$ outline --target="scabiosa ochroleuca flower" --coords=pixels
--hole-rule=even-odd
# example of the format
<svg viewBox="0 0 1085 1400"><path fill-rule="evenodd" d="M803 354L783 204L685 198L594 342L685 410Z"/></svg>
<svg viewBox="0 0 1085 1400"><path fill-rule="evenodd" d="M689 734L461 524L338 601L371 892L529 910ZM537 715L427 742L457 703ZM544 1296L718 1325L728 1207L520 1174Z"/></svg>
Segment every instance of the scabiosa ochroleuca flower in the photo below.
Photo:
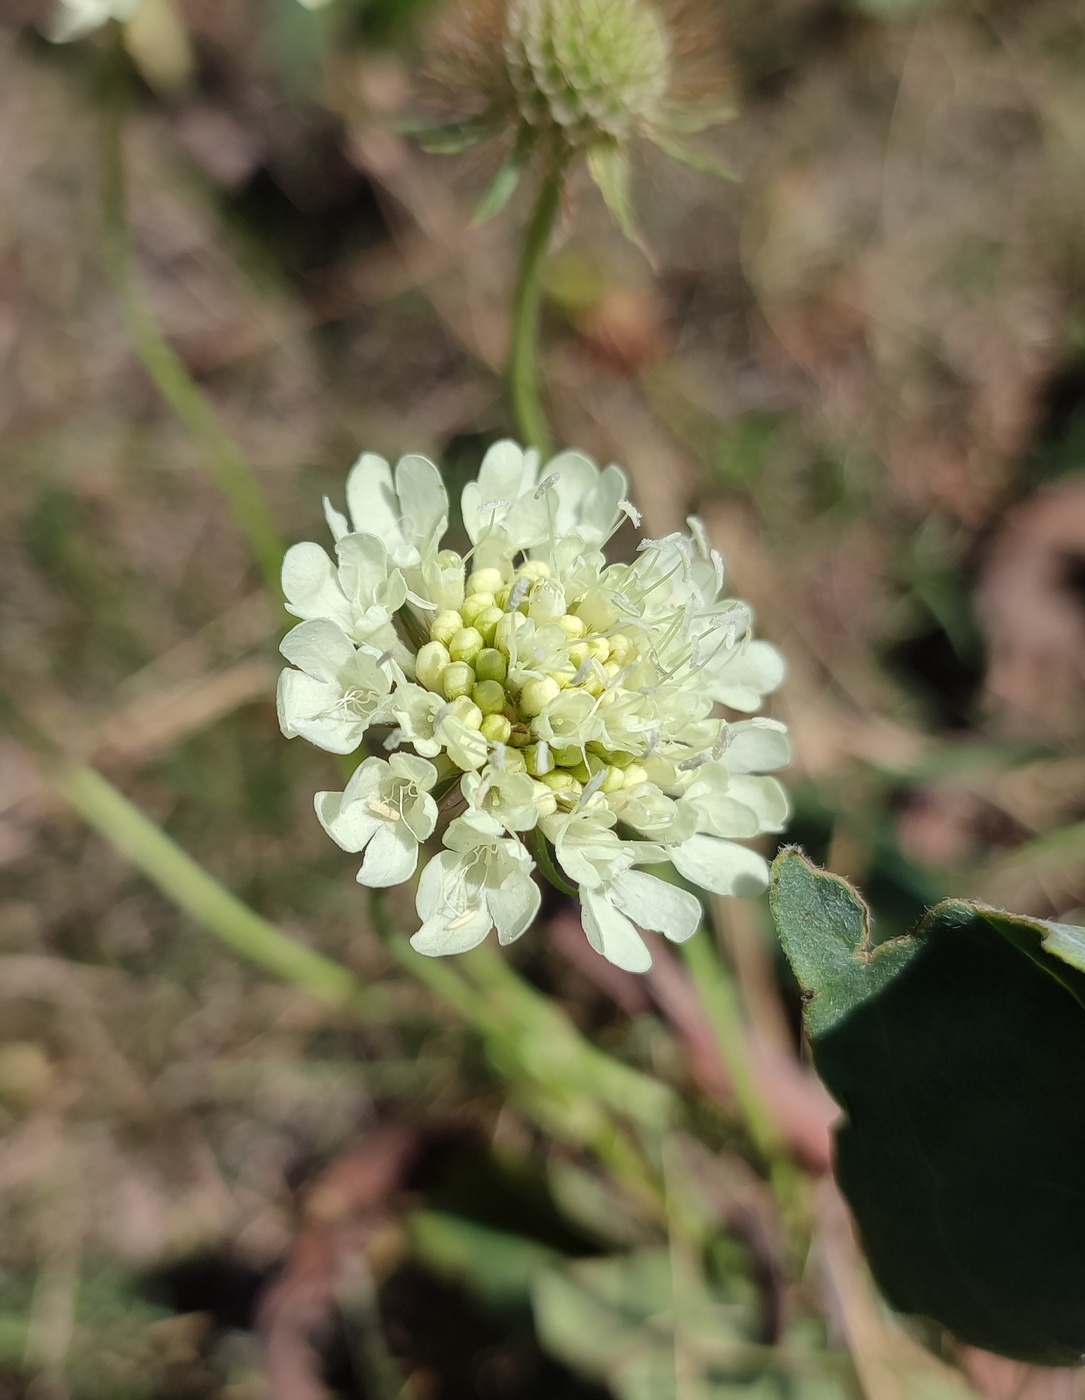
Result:
<svg viewBox="0 0 1085 1400"><path fill-rule="evenodd" d="M396 465L364 453L347 478L347 515L325 502L336 559L315 543L296 544L286 553L282 581L289 611L301 620L284 639L278 706L282 731L339 754L371 748L343 792L317 794L316 814L335 842L363 856L358 881L374 888L405 882L424 861L418 884L416 949L431 955L467 950L496 928L502 944L519 938L539 912L536 857L550 876L577 888L587 938L597 951L627 970L644 971L651 961L638 927L681 941L694 933L702 911L694 895L643 869L669 861L692 885L724 895L758 895L767 885L767 865L742 839L781 830L789 813L786 795L771 773L789 761L785 727L769 718L725 719L719 708L751 715L783 678L783 662L773 646L752 637L749 607L724 595L723 562L694 518L689 533L642 540L632 563L607 563L603 547L627 518L639 525L621 470L566 451L542 466L538 454L505 441L492 448L461 496L461 515L470 547L463 555L443 546L450 506L439 469L421 456L406 456ZM424 844L439 833L443 849L427 859Z"/></svg>

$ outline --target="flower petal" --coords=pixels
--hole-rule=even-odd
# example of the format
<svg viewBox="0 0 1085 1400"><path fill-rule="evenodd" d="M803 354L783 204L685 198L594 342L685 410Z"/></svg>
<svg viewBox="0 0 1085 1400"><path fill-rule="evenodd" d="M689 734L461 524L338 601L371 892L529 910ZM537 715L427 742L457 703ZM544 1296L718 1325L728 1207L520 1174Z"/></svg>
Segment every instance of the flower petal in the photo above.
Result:
<svg viewBox="0 0 1085 1400"><path fill-rule="evenodd" d="M447 527L448 511L448 498L439 469L425 457L413 454L401 458L395 469L395 485L400 504L403 526L409 539L418 547L434 543Z"/></svg>
<svg viewBox="0 0 1085 1400"><path fill-rule="evenodd" d="M300 623L283 638L279 650L287 660L311 677L324 682L337 683L342 670L356 655L355 646L340 626L325 619L315 619Z"/></svg>
<svg viewBox="0 0 1085 1400"><path fill-rule="evenodd" d="M416 895L416 909L424 924L410 940L415 950L429 956L438 956L466 951L484 941L493 926L488 910L481 903L470 910L458 911L451 898L454 891L461 885L462 862L454 851L443 851L427 863L420 878Z"/></svg>
<svg viewBox="0 0 1085 1400"><path fill-rule="evenodd" d="M541 892L533 879L526 872L508 877L499 888L488 892L487 902L490 913L497 928L500 944L509 944L521 936L536 918L541 904Z"/></svg>
<svg viewBox="0 0 1085 1400"><path fill-rule="evenodd" d="M693 894L657 877L635 870L631 870L618 877L612 888L614 904L641 927L661 933L673 941L682 942L692 936L701 924L702 910L700 902Z"/></svg>
<svg viewBox="0 0 1085 1400"><path fill-rule="evenodd" d="M716 700L732 709L748 713L757 709L765 696L778 688L786 676L786 665L782 656L776 648L766 641L756 640L727 654L722 664L715 668L709 668L705 673L710 682L712 695Z"/></svg>
<svg viewBox="0 0 1085 1400"><path fill-rule="evenodd" d="M790 801L782 785L774 778L766 776L736 775L731 778L729 793L735 800L754 812L759 823L759 831L779 833L784 830L791 813Z"/></svg>
<svg viewBox="0 0 1085 1400"><path fill-rule="evenodd" d="M358 883L374 888L382 888L397 885L409 879L414 874L418 858L418 845L402 822L391 823L383 821L366 847L364 859L356 877Z"/></svg>
<svg viewBox="0 0 1085 1400"><path fill-rule="evenodd" d="M731 774L770 773L788 765L791 760L791 751L786 726L781 722L764 716L729 725L725 756L726 765Z"/></svg>
<svg viewBox="0 0 1085 1400"><path fill-rule="evenodd" d="M347 628L350 623L350 607L340 587L335 567L325 550L315 543L303 542L293 545L285 554L282 569L282 588L287 601L287 611L302 619L330 619Z"/></svg>
<svg viewBox="0 0 1085 1400"><path fill-rule="evenodd" d="M647 947L630 920L613 906L605 893L599 890L581 889L582 919L585 934L592 947L611 962L626 971L637 973L646 972L653 963Z"/></svg>
<svg viewBox="0 0 1085 1400"><path fill-rule="evenodd" d="M355 531L368 533L381 537L392 548L394 542L402 540L403 535L398 504L393 484L391 467L385 459L373 453L363 453L352 468L347 480L346 495L349 513Z"/></svg>
<svg viewBox="0 0 1085 1400"><path fill-rule="evenodd" d="M717 894L756 898L768 887L769 865L762 856L746 847L705 834L697 834L671 851L671 859L677 870L692 883Z"/></svg>
<svg viewBox="0 0 1085 1400"><path fill-rule="evenodd" d="M347 754L357 749L366 726L357 719L337 712L342 697L339 689L333 684L315 679L299 671L287 669L280 674L277 695L277 707L280 726L286 738L301 737L329 752Z"/></svg>
<svg viewBox="0 0 1085 1400"><path fill-rule="evenodd" d="M320 792L315 795L314 804L317 817L326 832L344 851L357 852L362 850L383 825L381 818L373 813L365 801L344 802L345 794L334 792Z"/></svg>

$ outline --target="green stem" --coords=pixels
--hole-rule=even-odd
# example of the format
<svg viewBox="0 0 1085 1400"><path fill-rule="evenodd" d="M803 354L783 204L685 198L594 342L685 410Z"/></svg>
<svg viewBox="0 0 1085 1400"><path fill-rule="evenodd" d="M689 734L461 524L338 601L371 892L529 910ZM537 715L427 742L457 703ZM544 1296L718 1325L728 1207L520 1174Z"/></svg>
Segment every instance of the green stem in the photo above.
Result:
<svg viewBox="0 0 1085 1400"><path fill-rule="evenodd" d="M395 1011L366 990L347 969L290 937L259 915L213 878L110 783L90 768L73 765L56 766L51 775L57 790L94 830L130 861L172 901L232 949L280 979L342 1009L368 1019L387 1020Z"/></svg>
<svg viewBox="0 0 1085 1400"><path fill-rule="evenodd" d="M544 177L525 236L513 306L508 375L512 407L524 447L536 447L544 458L551 453L550 437L539 394L537 352L538 332L542 289L541 275L560 204L562 172L559 167Z"/></svg>
<svg viewBox="0 0 1085 1400"><path fill-rule="evenodd" d="M119 300L130 345L160 393L203 451L207 468L218 484L273 597L281 595L279 580L283 550L281 539L262 490L238 446L203 393L164 336L144 303L133 266L133 241L127 215L127 196L123 146L123 122L128 74L119 34L107 57L102 127L103 247L107 269Z"/></svg>
<svg viewBox="0 0 1085 1400"><path fill-rule="evenodd" d="M702 929L682 945L682 955L699 993L712 1027L723 1062L731 1078L740 1111L755 1146L766 1161L771 1165L786 1159L786 1151L780 1135L759 1091L749 1062L739 1000L734 984L724 968L706 930Z"/></svg>
<svg viewBox="0 0 1085 1400"><path fill-rule="evenodd" d="M540 830L536 827L531 831L528 839L532 853L544 878L555 888L562 893L575 898L579 892L577 886L567 881L558 868L551 854L551 848Z"/></svg>

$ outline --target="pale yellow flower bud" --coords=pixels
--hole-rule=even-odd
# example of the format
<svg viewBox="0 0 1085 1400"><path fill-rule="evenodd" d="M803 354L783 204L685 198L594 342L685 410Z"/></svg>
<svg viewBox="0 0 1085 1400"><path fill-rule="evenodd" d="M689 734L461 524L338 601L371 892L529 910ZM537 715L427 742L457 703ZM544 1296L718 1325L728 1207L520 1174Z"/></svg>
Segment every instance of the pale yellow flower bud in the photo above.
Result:
<svg viewBox="0 0 1085 1400"><path fill-rule="evenodd" d="M506 703L506 697L504 688L499 682L491 680L483 680L475 684L472 691L472 699L479 707L485 716L500 716L504 718L503 713ZM510 724L506 718L505 723Z"/></svg>
<svg viewBox="0 0 1085 1400"><path fill-rule="evenodd" d="M441 679L441 689L447 701L454 701L462 697L469 697L477 680L471 666L462 662L453 662L446 667Z"/></svg>
<svg viewBox="0 0 1085 1400"><path fill-rule="evenodd" d="M452 639L464 626L461 614L457 611L451 610L444 610L437 614L430 627L430 635L432 640L438 641L448 646Z"/></svg>
<svg viewBox="0 0 1085 1400"><path fill-rule="evenodd" d="M458 631L452 638L449 644L450 656L454 662L471 662L483 648L483 637L475 627L465 627Z"/></svg>
<svg viewBox="0 0 1085 1400"><path fill-rule="evenodd" d="M503 587L503 578L500 570L493 568L486 568L474 571L468 576L466 583L466 591L468 596L483 594L490 595L491 600L498 590Z"/></svg>
<svg viewBox="0 0 1085 1400"><path fill-rule="evenodd" d="M547 705L559 695L561 689L557 682L547 675L538 679L532 679L525 684L521 693L519 707L521 714L531 718L540 715Z"/></svg>
<svg viewBox="0 0 1085 1400"><path fill-rule="evenodd" d="M507 744L511 733L511 723L502 713L485 713L480 729L483 735L490 743L499 744ZM506 754L506 768L510 768L508 754Z"/></svg>
<svg viewBox="0 0 1085 1400"><path fill-rule="evenodd" d="M420 648L416 660L416 676L419 684L432 691L442 690L441 678L451 659L448 649L444 644L438 641L433 641Z"/></svg>
<svg viewBox="0 0 1085 1400"><path fill-rule="evenodd" d="M487 647L478 653L473 663L476 674L480 681L493 681L503 684L507 676L508 666L507 660L503 653L493 647Z"/></svg>

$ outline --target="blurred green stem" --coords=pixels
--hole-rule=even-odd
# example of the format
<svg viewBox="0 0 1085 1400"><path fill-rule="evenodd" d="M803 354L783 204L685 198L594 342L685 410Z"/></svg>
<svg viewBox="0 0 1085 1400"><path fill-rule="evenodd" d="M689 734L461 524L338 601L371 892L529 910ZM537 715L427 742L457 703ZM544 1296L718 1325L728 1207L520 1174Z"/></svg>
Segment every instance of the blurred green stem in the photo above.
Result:
<svg viewBox="0 0 1085 1400"><path fill-rule="evenodd" d="M167 342L146 306L136 277L132 234L128 219L123 134L128 85L127 62L118 28L113 45L108 46L104 79L102 130L102 169L104 232L104 253L109 275L119 300L129 343L155 385L205 455L206 467L223 493L273 596L280 596L279 576L284 548L264 495L240 449L175 351Z"/></svg>
<svg viewBox="0 0 1085 1400"><path fill-rule="evenodd" d="M551 452L550 436L540 398L538 378L538 335L542 287L541 276L559 207L563 182L561 166L545 175L526 231L512 311L512 327L508 370L511 401L519 432L525 447L535 447L545 459Z"/></svg>
<svg viewBox="0 0 1085 1400"><path fill-rule="evenodd" d="M163 894L232 949L280 979L338 1007L370 1019L375 1016L387 1019L388 1011L346 969L289 936L256 913L211 876L111 784L92 769L64 763L53 768L51 776L57 790L96 832L136 866Z"/></svg>
<svg viewBox="0 0 1085 1400"><path fill-rule="evenodd" d="M787 1159L785 1146L756 1084L749 1061L739 999L734 983L724 966L707 930L703 928L681 946L683 958L697 988L714 1033L723 1063L731 1078L738 1106L755 1147L770 1166Z"/></svg>

